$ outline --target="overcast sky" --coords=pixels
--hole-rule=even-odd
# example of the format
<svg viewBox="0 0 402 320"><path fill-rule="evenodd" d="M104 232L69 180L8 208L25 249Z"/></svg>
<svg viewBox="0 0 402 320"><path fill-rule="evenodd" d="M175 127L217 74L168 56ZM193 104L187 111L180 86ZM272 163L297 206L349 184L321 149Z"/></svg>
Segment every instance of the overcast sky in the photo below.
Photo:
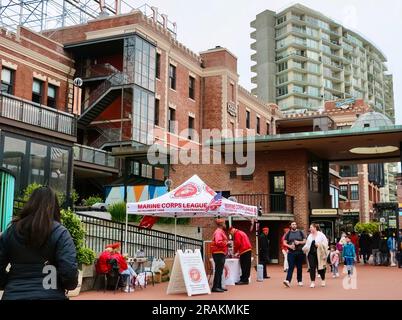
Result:
<svg viewBox="0 0 402 320"><path fill-rule="evenodd" d="M178 0L147 0L147 4L159 7L159 12L168 14L169 20L177 23L178 33L178 40L197 53L219 45L227 48L238 57L238 72L240 76L240 84L248 89L252 89L250 67L252 63L250 56L252 52L250 45L251 41L250 36L250 23L258 13L266 9L272 10L277 12L297 2L284 0L206 0L200 1ZM371 40L386 56L388 60L388 69L394 76L394 86L396 117L396 122L402 125L402 91L397 89L402 88L402 1L398 0L309 0L300 0L298 2L318 11L363 35L366 39ZM135 6L143 5L143 2L134 0Z"/></svg>

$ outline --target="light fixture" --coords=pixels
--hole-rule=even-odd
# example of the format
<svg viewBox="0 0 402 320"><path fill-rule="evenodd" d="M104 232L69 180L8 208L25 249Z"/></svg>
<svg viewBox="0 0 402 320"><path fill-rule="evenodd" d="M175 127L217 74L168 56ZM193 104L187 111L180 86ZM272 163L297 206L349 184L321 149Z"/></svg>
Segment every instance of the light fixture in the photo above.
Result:
<svg viewBox="0 0 402 320"><path fill-rule="evenodd" d="M381 154L394 152L398 150L399 150L399 148L394 146L373 146L371 147L359 147L353 148L349 150L351 153L358 154L367 154L365 155L374 154Z"/></svg>

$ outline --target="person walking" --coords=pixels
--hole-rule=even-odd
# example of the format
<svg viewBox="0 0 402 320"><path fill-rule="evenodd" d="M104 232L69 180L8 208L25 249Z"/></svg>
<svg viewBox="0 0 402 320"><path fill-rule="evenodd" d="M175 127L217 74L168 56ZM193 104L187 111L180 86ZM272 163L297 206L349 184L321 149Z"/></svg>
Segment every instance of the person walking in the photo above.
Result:
<svg viewBox="0 0 402 320"><path fill-rule="evenodd" d="M270 241L268 237L269 232L269 228L267 227L262 227L262 232L259 237L259 264L263 265L263 277L264 279L268 279L270 278L267 273L267 266L269 262L269 251Z"/></svg>
<svg viewBox="0 0 402 320"><path fill-rule="evenodd" d="M332 268L333 279L334 278L339 277L339 268L340 254L335 245L331 245L330 250L330 261Z"/></svg>
<svg viewBox="0 0 402 320"><path fill-rule="evenodd" d="M380 265L384 266L388 266L388 259L389 251L387 243L387 238L384 231L383 233L382 231L381 235L379 248L380 250Z"/></svg>
<svg viewBox="0 0 402 320"><path fill-rule="evenodd" d="M252 247L249 239L245 232L232 227L229 230L229 231L233 238L234 253L240 256L240 260L241 274L240 281L235 283L237 285L244 285L249 284L249 282L251 267Z"/></svg>
<svg viewBox="0 0 402 320"><path fill-rule="evenodd" d="M283 266L285 274L287 272L289 267L288 262L288 248L284 243L284 239L286 235L289 231L291 229L287 228L284 228L284 233L281 239L281 251L284 257L284 264Z"/></svg>
<svg viewBox="0 0 402 320"><path fill-rule="evenodd" d="M290 228L289 232L285 236L284 240L284 244L288 249L288 260L289 266L286 279L282 282L286 287L290 287L291 280L292 280L293 273L295 266L297 269L297 281L299 286L303 286L302 277L302 267L304 256L302 249L304 244L306 243L306 238L302 230L298 230L296 222L292 222Z"/></svg>
<svg viewBox="0 0 402 320"><path fill-rule="evenodd" d="M303 251L306 255L309 263L310 277L311 283L309 288L315 288L315 282L317 271L320 276L321 280L321 286L324 287L326 286L325 280L326 266L328 254L328 240L325 235L325 234L321 232L318 224L314 223L310 225L310 233L304 246Z"/></svg>
<svg viewBox="0 0 402 320"><path fill-rule="evenodd" d="M367 264L369 260L371 253L371 238L369 234L365 231L363 231L360 237L359 242L360 251L363 259L364 264Z"/></svg>
<svg viewBox="0 0 402 320"><path fill-rule="evenodd" d="M224 267L225 262L225 258L228 252L228 240L227 236L225 232L226 227L224 219L216 219L215 221L217 228L214 233L211 245L211 251L215 267L214 274L213 286L211 290L213 292L223 292L228 290L223 288L222 287L222 278Z"/></svg>
<svg viewBox="0 0 402 320"><path fill-rule="evenodd" d="M349 236L348 236L344 239L346 239L346 243L343 247L342 255L349 279L350 281L353 274L353 269L356 256L355 248Z"/></svg>
<svg viewBox="0 0 402 320"><path fill-rule="evenodd" d="M380 243L381 239L380 234L379 232L375 232L373 235L372 240L372 248L373 262L375 266L376 266L381 264L380 247Z"/></svg>
<svg viewBox="0 0 402 320"><path fill-rule="evenodd" d="M61 217L58 200L54 191L48 187L40 187L34 191L19 215L14 218L10 225L0 237L0 290L4 288L3 300L67 300L66 291L76 289L78 282L78 271L76 249L72 237L66 228L60 223ZM10 271L5 270L9 263L11 266Z"/></svg>
<svg viewBox="0 0 402 320"><path fill-rule="evenodd" d="M356 253L356 262L359 263L360 261L360 256L359 258L360 253L359 242L359 237L355 231L352 231L350 235L351 242L352 242L355 247Z"/></svg>
<svg viewBox="0 0 402 320"><path fill-rule="evenodd" d="M388 249L390 253L390 266L393 267L397 266L396 254L397 248L397 242L395 236L395 234L390 234L392 235L388 238L387 243Z"/></svg>

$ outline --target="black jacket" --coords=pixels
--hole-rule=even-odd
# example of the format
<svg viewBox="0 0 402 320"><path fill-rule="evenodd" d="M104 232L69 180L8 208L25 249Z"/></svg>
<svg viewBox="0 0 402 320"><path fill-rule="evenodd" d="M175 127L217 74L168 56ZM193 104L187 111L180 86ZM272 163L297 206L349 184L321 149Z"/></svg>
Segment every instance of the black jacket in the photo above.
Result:
<svg viewBox="0 0 402 320"><path fill-rule="evenodd" d="M11 225L0 237L0 289L4 288L3 300L60 299L66 299L65 290L71 290L75 289L78 283L78 272L75 245L67 229L59 223L54 222L53 230L46 244L41 249L35 249L26 247L23 240L17 233L14 225ZM44 284L49 286L56 281L49 281L51 273L48 268L44 269L45 265L51 265L56 267L57 275L57 287L53 288L45 289ZM10 271L6 272L7 264L11 265Z"/></svg>
<svg viewBox="0 0 402 320"><path fill-rule="evenodd" d="M261 261L269 262L269 241L268 236L262 233L259 237L259 257Z"/></svg>

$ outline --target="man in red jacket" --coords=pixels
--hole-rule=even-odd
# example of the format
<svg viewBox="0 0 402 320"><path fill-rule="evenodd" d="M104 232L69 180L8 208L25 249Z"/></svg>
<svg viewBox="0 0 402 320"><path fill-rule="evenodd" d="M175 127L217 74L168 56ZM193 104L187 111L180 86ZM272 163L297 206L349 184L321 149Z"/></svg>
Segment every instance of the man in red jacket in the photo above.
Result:
<svg viewBox="0 0 402 320"><path fill-rule="evenodd" d="M233 238L234 246L234 253L240 255L240 263L242 274L239 282L236 283L236 285L242 285L249 284L249 279L250 275L251 265L252 247L249 239L247 235L242 231L232 227L229 231Z"/></svg>
<svg viewBox="0 0 402 320"><path fill-rule="evenodd" d="M127 261L126 260L120 252L120 249L121 247L120 243L116 243L112 245L113 251L113 252L111 255L111 259L116 259L119 269L119 273L121 273L127 269L128 269Z"/></svg>
<svg viewBox="0 0 402 320"><path fill-rule="evenodd" d="M217 219L215 220L217 227L214 233L211 245L211 251L215 266L214 279L213 283L212 292L223 292L227 290L222 288L222 278L224 267L225 262L225 258L228 252L228 239L225 230L226 228L224 219Z"/></svg>

